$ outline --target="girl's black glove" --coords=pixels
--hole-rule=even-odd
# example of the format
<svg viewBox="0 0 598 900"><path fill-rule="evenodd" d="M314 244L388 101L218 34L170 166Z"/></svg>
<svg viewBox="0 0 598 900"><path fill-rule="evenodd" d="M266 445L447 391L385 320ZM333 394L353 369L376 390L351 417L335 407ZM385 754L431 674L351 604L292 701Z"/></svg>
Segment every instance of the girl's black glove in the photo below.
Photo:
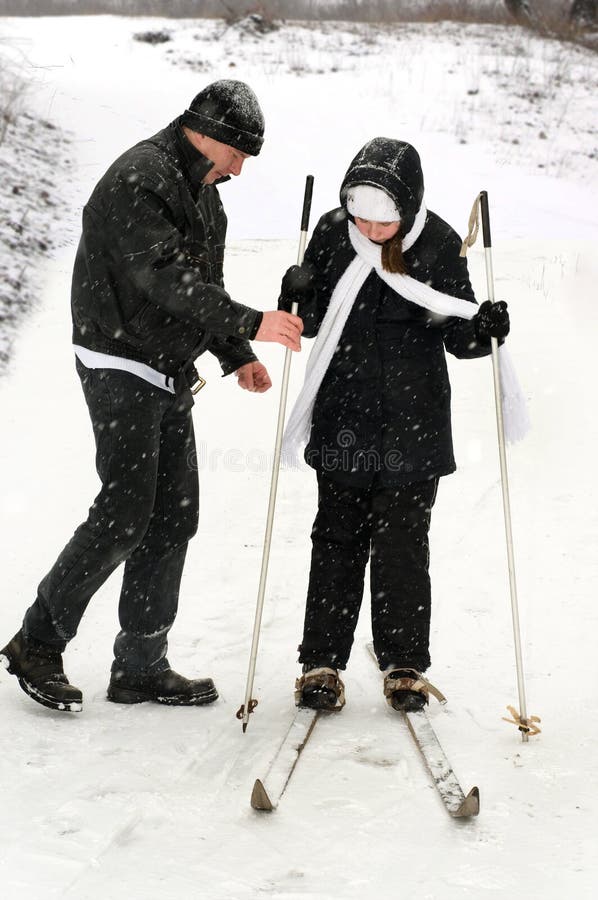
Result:
<svg viewBox="0 0 598 900"><path fill-rule="evenodd" d="M490 301L486 301L481 304L477 313L472 320L474 325L476 337L478 341L486 343L493 337L500 340L505 338L508 334L510 329L510 321L506 302L502 301L494 303Z"/></svg>
<svg viewBox="0 0 598 900"><path fill-rule="evenodd" d="M298 265L293 265L287 271L283 277L281 287L281 294L278 305L279 309L290 312L291 308L293 302L298 302L298 314L301 315L301 305L312 300L315 290L315 281L313 275L306 269Z"/></svg>

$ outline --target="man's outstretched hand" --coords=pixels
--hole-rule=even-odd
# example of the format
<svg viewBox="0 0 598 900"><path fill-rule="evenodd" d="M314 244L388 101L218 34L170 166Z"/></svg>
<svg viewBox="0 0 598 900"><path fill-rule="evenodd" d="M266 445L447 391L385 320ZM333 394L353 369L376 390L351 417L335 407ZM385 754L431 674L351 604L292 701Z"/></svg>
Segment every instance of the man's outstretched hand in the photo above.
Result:
<svg viewBox="0 0 598 900"><path fill-rule="evenodd" d="M270 311L263 313L262 321L254 340L268 342L277 342L294 351L301 351L300 339L303 328L303 323L300 317L291 314L283 311Z"/></svg>
<svg viewBox="0 0 598 900"><path fill-rule="evenodd" d="M235 373L238 379L238 383L241 388L252 392L263 393L271 387L272 383L265 366L261 363L257 361L248 363L238 369Z"/></svg>

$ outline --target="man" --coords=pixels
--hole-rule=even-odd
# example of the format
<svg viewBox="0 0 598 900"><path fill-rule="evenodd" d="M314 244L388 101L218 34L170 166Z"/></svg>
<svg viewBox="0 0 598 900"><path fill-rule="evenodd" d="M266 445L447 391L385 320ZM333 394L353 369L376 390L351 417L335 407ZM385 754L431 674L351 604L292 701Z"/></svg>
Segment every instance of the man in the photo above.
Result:
<svg viewBox="0 0 598 900"><path fill-rule="evenodd" d="M198 526L198 489L191 410L194 392L201 384L192 361L208 349L218 358L225 375L235 372L241 388L261 393L272 387L267 371L251 350L249 340L274 341L299 351L302 320L283 311L261 312L234 301L223 287L223 260L226 220L216 185L240 173L246 160L260 152L264 130L264 117L253 91L242 82L222 79L201 90L184 114L163 130L124 153L100 180L83 211L83 229L74 267L72 287L73 338L77 365L96 440L96 467L103 485L88 514L40 585L19 632L0 653L0 661L18 680L23 690L42 705L57 710L80 711L82 692L67 681L61 655L74 634L92 596L121 562L126 562L119 606L120 631L116 638L108 699L125 704L150 700L172 705L201 705L218 697L212 679L188 679L172 670L166 657L168 632L175 618L187 545Z"/></svg>

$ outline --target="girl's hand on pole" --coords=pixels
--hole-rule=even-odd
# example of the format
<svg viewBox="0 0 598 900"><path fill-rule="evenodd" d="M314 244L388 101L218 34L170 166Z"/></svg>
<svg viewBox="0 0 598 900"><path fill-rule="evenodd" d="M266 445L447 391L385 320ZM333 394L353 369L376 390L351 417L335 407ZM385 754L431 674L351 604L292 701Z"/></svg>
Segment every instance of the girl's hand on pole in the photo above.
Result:
<svg viewBox="0 0 598 900"><path fill-rule="evenodd" d="M494 303L488 300L481 304L478 312L473 318L476 336L479 341L486 342L492 338L503 339L508 335L510 328L510 321L506 302L502 301Z"/></svg>
<svg viewBox="0 0 598 900"><path fill-rule="evenodd" d="M277 342L294 351L301 351L300 339L303 329L303 322L299 317L283 311L272 311L263 313L262 321L254 340L268 342Z"/></svg>
<svg viewBox="0 0 598 900"><path fill-rule="evenodd" d="M293 265L288 269L283 277L281 287L281 297L279 301L279 308L290 311L292 304L296 302L301 313L301 306L309 303L314 299L315 293L315 280L313 275L304 267L297 265Z"/></svg>
<svg viewBox="0 0 598 900"><path fill-rule="evenodd" d="M262 363L255 361L244 365L236 371L239 387L250 392L264 393L272 387L272 383L266 368Z"/></svg>

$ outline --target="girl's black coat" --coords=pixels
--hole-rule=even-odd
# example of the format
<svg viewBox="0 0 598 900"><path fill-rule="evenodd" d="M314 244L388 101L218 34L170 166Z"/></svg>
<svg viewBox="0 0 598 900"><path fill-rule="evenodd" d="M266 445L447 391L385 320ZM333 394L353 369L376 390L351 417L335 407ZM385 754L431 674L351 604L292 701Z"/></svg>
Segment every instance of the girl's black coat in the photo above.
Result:
<svg viewBox="0 0 598 900"><path fill-rule="evenodd" d="M477 343L473 322L454 317L441 318L397 295L372 271L359 292L317 396L313 415L311 436L304 456L309 465L340 481L363 486L370 484L377 472L382 485L400 484L447 474L455 470L451 433L450 390L444 349L462 359L489 355L491 346ZM304 264L315 277L316 290L312 301L301 305L299 313L304 322L304 337L316 336L335 287L355 255L348 236L348 213L342 207L321 217L306 252ZM459 256L461 241L452 228L434 213L429 211L423 233L404 257L410 275L440 291L475 303L465 259ZM280 307L289 308L283 295Z"/></svg>

